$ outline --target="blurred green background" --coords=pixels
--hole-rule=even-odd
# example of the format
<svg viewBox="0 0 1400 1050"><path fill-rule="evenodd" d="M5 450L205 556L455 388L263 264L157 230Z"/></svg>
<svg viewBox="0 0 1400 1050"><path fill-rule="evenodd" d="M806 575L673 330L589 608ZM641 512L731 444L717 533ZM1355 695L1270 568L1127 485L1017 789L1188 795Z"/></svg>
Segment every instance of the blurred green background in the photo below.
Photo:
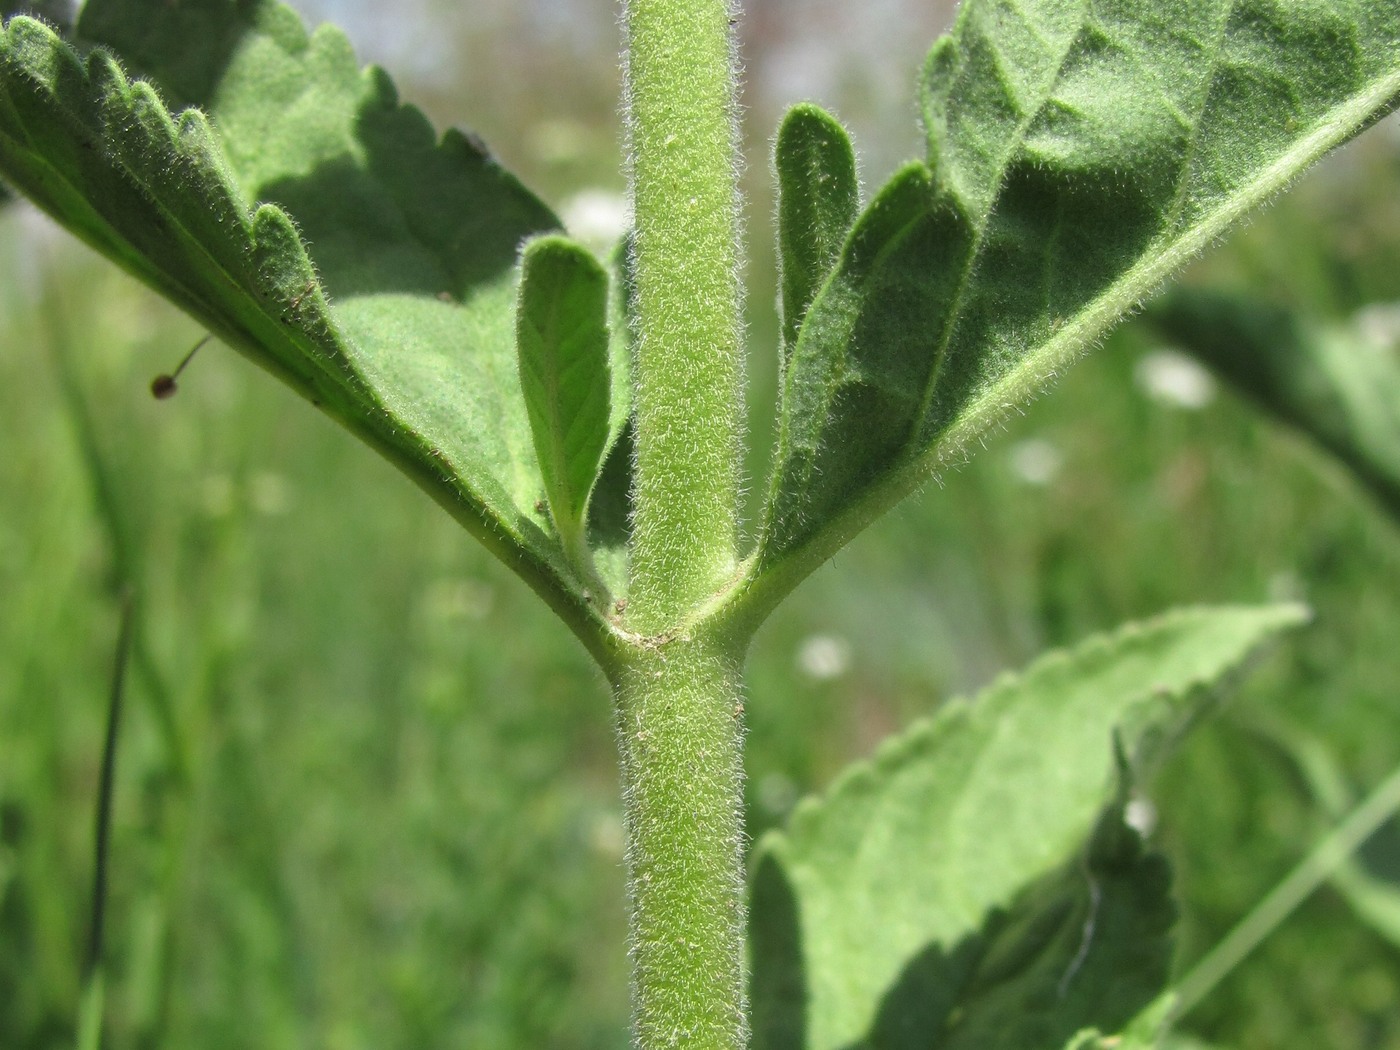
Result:
<svg viewBox="0 0 1400 1050"><path fill-rule="evenodd" d="M199 353L170 402L152 400L149 380L177 364L201 330L22 206L0 215L0 1049L71 1047L88 914L92 818L122 584L137 588L138 623L118 765L109 921L109 1048L622 1048L627 1015L620 809L608 697L582 650L531 594L396 473L243 360L217 344ZM877 525L801 589L761 634L750 664L748 813L755 838L888 733L1044 650L1180 603L1306 599L1318 619L1257 669L1214 722L1198 730L1153 786L1158 842L1177 862L1184 905L1179 954L1184 968L1258 900L1333 821L1283 741L1310 740L1358 796L1400 761L1400 528L1305 441L1272 425L1143 330L1127 326L959 469ZM466 123L580 229L604 240L621 220L615 7L601 1L377 5L324 1L301 9L344 23L365 58L383 62L439 124ZM868 191L917 146L913 71L949 14L941 3L770 0L747 5L744 19L754 491L767 459L775 374L769 137L785 104L806 97L828 104L854 128ZM1400 297L1400 126L1388 120L1193 268L1187 279L1260 293L1339 320ZM1187 1019L1197 1036L1226 1048L1400 1047L1400 947L1324 888ZM1400 832L1390 829L1367 846L1372 872L1400 880Z"/></svg>

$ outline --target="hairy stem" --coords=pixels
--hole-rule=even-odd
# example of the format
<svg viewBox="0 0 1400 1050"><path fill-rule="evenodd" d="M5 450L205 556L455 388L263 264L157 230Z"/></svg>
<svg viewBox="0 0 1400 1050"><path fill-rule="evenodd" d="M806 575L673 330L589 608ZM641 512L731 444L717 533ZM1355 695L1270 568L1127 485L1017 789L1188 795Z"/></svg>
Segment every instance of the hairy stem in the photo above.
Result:
<svg viewBox="0 0 1400 1050"><path fill-rule="evenodd" d="M633 245L636 448L627 645L614 673L627 814L634 1037L641 1050L680 1046L719 1050L740 1050L746 1043L743 973L741 643L718 640L698 622L703 604L733 577L736 565L743 380L738 267L736 94L729 0L625 0L627 48L626 99L635 237Z"/></svg>
<svg viewBox="0 0 1400 1050"><path fill-rule="evenodd" d="M627 0L626 9L627 51L627 113L634 220L634 314L637 334L636 405L637 447L630 620L641 634L659 634L676 624L732 575L735 565L743 374L738 274L735 97L728 0Z"/></svg>
<svg viewBox="0 0 1400 1050"><path fill-rule="evenodd" d="M620 744L626 789L627 853L633 959L633 1019L635 1044L644 1050L679 1046L720 1050L737 1050L746 1044L743 968L744 890L741 860L742 758L741 651L702 638L682 637L638 650L616 680Z"/></svg>

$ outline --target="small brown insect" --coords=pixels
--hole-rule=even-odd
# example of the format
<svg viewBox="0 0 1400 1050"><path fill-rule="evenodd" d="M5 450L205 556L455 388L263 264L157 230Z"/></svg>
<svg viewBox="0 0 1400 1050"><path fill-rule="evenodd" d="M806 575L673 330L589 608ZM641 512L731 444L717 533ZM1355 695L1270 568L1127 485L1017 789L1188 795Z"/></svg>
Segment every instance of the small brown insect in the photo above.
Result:
<svg viewBox="0 0 1400 1050"><path fill-rule="evenodd" d="M156 376L151 383L150 388L153 397L159 400L164 400L173 396L178 390L177 379L192 359L197 351L212 337L208 333L194 345L172 373L163 373Z"/></svg>
<svg viewBox="0 0 1400 1050"><path fill-rule="evenodd" d="M316 286L315 280L311 280L306 283L304 288L292 299L289 305L292 312L294 313L298 311L303 300L312 293Z"/></svg>

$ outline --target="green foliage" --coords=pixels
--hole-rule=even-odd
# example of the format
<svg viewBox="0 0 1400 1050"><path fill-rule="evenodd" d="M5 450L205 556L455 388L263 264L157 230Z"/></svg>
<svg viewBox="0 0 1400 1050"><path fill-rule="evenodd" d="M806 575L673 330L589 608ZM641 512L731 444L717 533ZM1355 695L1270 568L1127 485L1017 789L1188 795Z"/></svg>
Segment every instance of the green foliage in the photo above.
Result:
<svg viewBox="0 0 1400 1050"><path fill-rule="evenodd" d="M637 1044L736 1048L744 1042L741 885L743 657L758 622L828 555L1021 404L1235 218L1400 101L1400 30L1386 1L1072 5L1054 0L971 0L928 58L921 87L927 158L902 167L861 213L854 158L845 130L814 105L792 110L777 139L783 376L777 451L755 554L745 563L739 541L742 392L733 21L724 0L636 0L627 6L629 162L636 228L609 275L586 251L555 235L559 221L465 133L438 136L377 68L362 72L338 30L312 32L275 0L193 0L157 14L140 0L92 0L67 43L32 18L9 19L0 40L0 173L52 215L385 454L545 598L609 674L623 777ZM1118 787L1205 705L1211 686L1299 609L1183 612L1055 656L912 729L764 842L754 887L755 1011L764 1045L789 1048L916 1047L938 1032L947 1047L1091 1045L1116 1028L1145 1046L1143 1014L1167 977L1167 869L1123 824ZM322 1036L308 1020L294 909L264 843L247 956L290 988L262 1020L292 1045ZM106 494L101 454L70 376L65 382L121 576L138 572ZM1368 466L1396 420L1381 407L1355 433L1330 423L1334 450ZM1335 409L1302 397L1314 360L1277 385L1307 428ZM169 770L185 771L177 719L157 701ZM406 980L424 1018L448 1014L432 981ZM218 783L250 778L240 755L219 754ZM147 1008L139 1032L159 1032L161 1007ZM1375 408L1355 391L1331 400Z"/></svg>
<svg viewBox="0 0 1400 1050"><path fill-rule="evenodd" d="M533 241L524 250L517 313L517 340L521 383L552 518L565 550L579 567L588 564L585 531L587 503L610 439L610 371L608 356L608 276L600 264L583 248L559 236Z"/></svg>
<svg viewBox="0 0 1400 1050"><path fill-rule="evenodd" d="M85 7L78 33L122 49L130 42L137 69L181 101L205 105L173 118L149 83L133 81L100 49L83 61L44 26L19 17L8 23L0 50L5 90L0 108L0 165L13 183L62 221L389 456L576 623L590 615L537 503L545 493L516 376L513 315L516 251L524 236L558 226L551 213L468 137L452 131L438 141L420 112L402 105L382 71L359 72L343 34L327 27L308 37L296 16L281 4L192 5L152 34L143 4L115 1ZM198 47L168 46L188 38Z"/></svg>
<svg viewBox="0 0 1400 1050"><path fill-rule="evenodd" d="M1358 919L1391 944L1400 947L1400 886L1395 879L1391 858L1397 830L1392 826L1377 834L1374 827L1366 828L1365 838L1374 840L1361 855L1326 855L1322 867L1334 887L1353 909ZM1279 723L1267 727L1264 731L1267 737L1292 764L1320 809L1334 823L1354 816L1355 800L1345 772L1340 766L1326 742L1297 727ZM1381 819L1395 815L1391 812L1381 811Z"/></svg>
<svg viewBox="0 0 1400 1050"><path fill-rule="evenodd" d="M1074 856L1114 790L1115 768L1111 737L1135 759L1156 748L1210 699L1206 687L1237 666L1268 637L1302 619L1299 608L1186 610L1042 659L1019 677L1007 677L973 702L949 703L932 721L915 726L884 746L872 762L849 770L823 801L799 807L785 832L770 835L760 848L753 905L756 1027L764 1047L821 1050L856 1045L906 1046L912 1043L882 1034L885 1023L896 1033L919 1002L917 1038L954 1027L953 1015L982 1014L977 996L1027 995L1060 1002L1066 1011L1047 1021L1061 1042L1082 1027L1104 1020L1121 1024L1157 990L1127 996L1102 1018L1073 996L1044 996L1047 985L1068 972L1076 950L1062 906L1044 901L1025 921L1045 924L1041 947L1027 948L1040 991L999 987L994 962L1001 933L996 909L1027 910L1013 903L1030 885ZM1163 875L1144 869L1145 886L1129 875L1123 892L1155 902ZM1122 845L1126 865L1133 870L1135 851Z"/></svg>
<svg viewBox="0 0 1400 1050"><path fill-rule="evenodd" d="M1147 317L1161 333L1221 374L1246 396L1286 424L1306 434L1337 459L1370 490L1391 515L1400 521L1400 357L1395 340L1370 335L1353 324L1327 323L1255 297L1190 288L1174 292L1153 304Z"/></svg>
<svg viewBox="0 0 1400 1050"><path fill-rule="evenodd" d="M782 343L785 362L795 347L803 318L836 261L860 206L855 154L846 132L835 119L813 104L794 106L779 128L775 152L779 202L778 234L782 285Z"/></svg>
<svg viewBox="0 0 1400 1050"><path fill-rule="evenodd" d="M783 388L779 445L760 553L764 567L795 560L784 576L800 577L873 516L965 451L970 442L1034 393L1145 295L1238 217L1400 101L1400 29L1386 0L1334 5L1212 2L1191 5L1012 3L991 0L964 4L953 32L934 47L923 74L922 107L928 139L927 162L902 169L871 202L804 320Z"/></svg>
<svg viewBox="0 0 1400 1050"><path fill-rule="evenodd" d="M200 334L194 324L76 244L48 244L32 255L15 251L20 214L8 216L0 253L0 323L12 352L0 354L0 588L8 602L0 634L0 1047L28 1050L71 1047L90 878L93 788L115 628L112 578L135 584L141 621L117 769L104 1048L296 1050L340 1041L387 1050L511 1049L612 1050L626 1042L626 921L619 886L621 818L611 726L590 659L542 604L418 490L236 354L202 349L171 402L153 401L148 380ZM52 357L62 348L87 409L128 554L119 568ZM183 773L166 747L159 704L169 703L187 758ZM28 299L36 261L46 279Z"/></svg>

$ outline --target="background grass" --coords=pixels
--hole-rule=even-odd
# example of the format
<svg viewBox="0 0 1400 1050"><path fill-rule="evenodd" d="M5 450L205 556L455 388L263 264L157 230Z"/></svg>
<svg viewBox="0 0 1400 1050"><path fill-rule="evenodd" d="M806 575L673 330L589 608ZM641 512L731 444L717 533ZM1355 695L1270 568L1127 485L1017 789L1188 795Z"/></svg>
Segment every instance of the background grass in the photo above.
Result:
<svg viewBox="0 0 1400 1050"><path fill-rule="evenodd" d="M146 388L202 334L193 324L20 208L0 214L0 1048L71 1046L87 921L93 809L121 586L137 590L139 621L118 770L109 919L108 1044L111 1048L619 1048L627 1041L620 810L607 694L580 648L531 595L409 484L251 366L216 344L199 352L171 402L154 402ZM1179 864L1182 966L1207 949L1302 855L1330 821L1275 738L1283 727L1319 738L1358 794L1400 762L1400 530L1312 448L1220 391L1193 409L1151 390L1160 347L1125 328L971 461L873 528L804 587L760 635L750 668L749 811L755 837L888 733L1044 650L1179 603L1305 598L1318 620L1262 665L1214 722L1196 732L1154 785L1159 842ZM1334 316L1400 296L1400 138L1392 121L1322 170L1194 270L1190 279L1248 286ZM1400 953L1324 889L1189 1018L1189 1028L1222 1047L1377 1048L1400 1045ZM522 174L557 203L579 178L616 190L611 133L590 122L610 98L601 78L572 125L533 123L510 144L506 117L490 114ZM762 137L751 147L754 476L760 478L771 420L773 331ZM1383 834L1367 850L1372 869L1400 880L1400 853ZM875 158L905 153L913 132L873 148Z"/></svg>

